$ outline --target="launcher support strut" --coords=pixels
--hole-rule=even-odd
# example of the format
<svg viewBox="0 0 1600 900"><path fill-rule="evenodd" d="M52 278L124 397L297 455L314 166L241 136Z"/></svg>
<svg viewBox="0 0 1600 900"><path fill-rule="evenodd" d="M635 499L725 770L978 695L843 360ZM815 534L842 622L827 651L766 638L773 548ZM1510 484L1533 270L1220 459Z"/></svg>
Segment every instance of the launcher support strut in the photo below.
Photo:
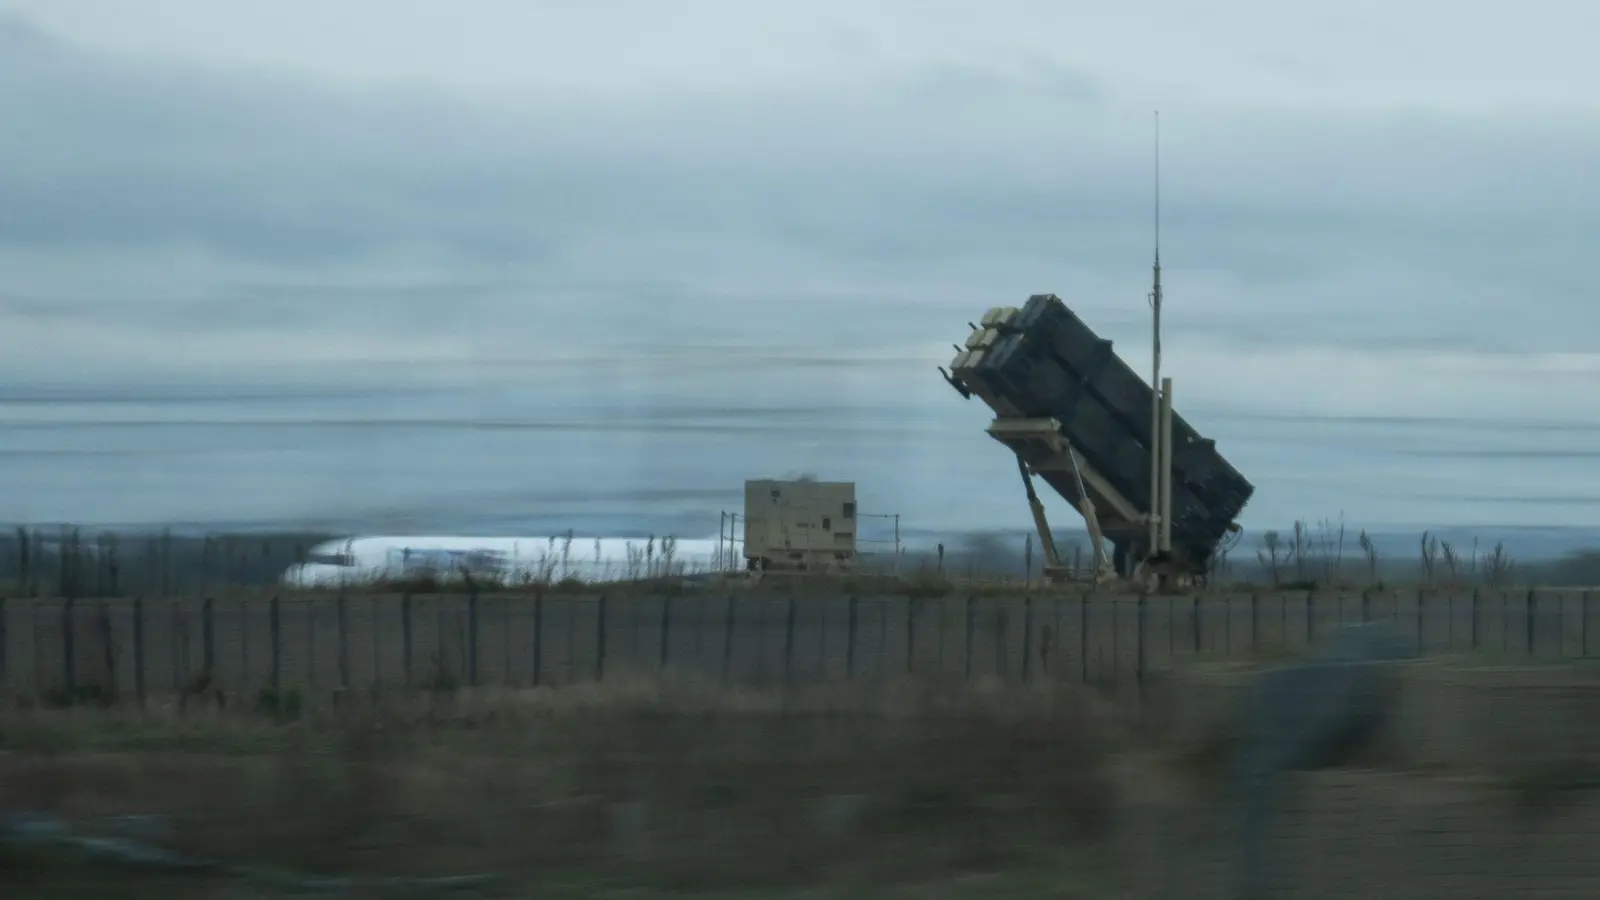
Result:
<svg viewBox="0 0 1600 900"><path fill-rule="evenodd" d="M1085 487L1076 450L1068 443L1066 449L1070 459L1076 488L1080 499L1079 510L1083 516L1090 536L1096 581L1104 574L1107 562L1103 547L1103 535L1100 525L1098 514L1092 499Z"/></svg>
<svg viewBox="0 0 1600 900"><path fill-rule="evenodd" d="M1049 526L1044 508L1035 490L1025 461L1019 455L1017 463L1039 538L1044 561L1044 573L1048 581L1055 581L1065 573Z"/></svg>

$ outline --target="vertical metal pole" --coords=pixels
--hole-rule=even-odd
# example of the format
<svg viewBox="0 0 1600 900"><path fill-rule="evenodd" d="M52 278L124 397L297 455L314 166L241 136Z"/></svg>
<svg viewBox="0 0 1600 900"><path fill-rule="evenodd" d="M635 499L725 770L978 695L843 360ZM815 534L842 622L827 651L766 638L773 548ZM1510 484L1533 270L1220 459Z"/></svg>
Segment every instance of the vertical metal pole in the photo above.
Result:
<svg viewBox="0 0 1600 900"><path fill-rule="evenodd" d="M1159 114L1155 121L1155 151L1154 188L1155 206L1154 227L1155 247L1152 290L1150 294L1152 313L1152 404L1149 452L1151 456L1149 511L1148 548L1147 553L1154 553L1160 546L1161 529L1160 525L1161 509L1160 501L1161 469L1160 461L1161 425L1160 399L1158 393L1161 389L1161 307L1162 303L1161 272L1159 253L1160 228L1159 157Z"/></svg>
<svg viewBox="0 0 1600 900"><path fill-rule="evenodd" d="M1160 442L1161 403L1159 393L1159 381L1152 385L1152 405L1151 434L1149 450L1151 459L1149 500L1147 504L1148 516L1147 543L1148 549L1146 555L1151 555L1159 548L1161 535L1160 520L1161 511ZM1156 353L1155 371L1159 374L1159 349ZM1157 307L1156 318L1159 324L1159 307ZM1159 339L1155 342L1159 348Z"/></svg>
<svg viewBox="0 0 1600 900"><path fill-rule="evenodd" d="M1173 503L1172 464L1172 379L1164 378L1161 383L1160 413L1161 417L1160 458L1160 507L1161 511L1160 526L1160 550L1168 551L1172 550L1172 517Z"/></svg>

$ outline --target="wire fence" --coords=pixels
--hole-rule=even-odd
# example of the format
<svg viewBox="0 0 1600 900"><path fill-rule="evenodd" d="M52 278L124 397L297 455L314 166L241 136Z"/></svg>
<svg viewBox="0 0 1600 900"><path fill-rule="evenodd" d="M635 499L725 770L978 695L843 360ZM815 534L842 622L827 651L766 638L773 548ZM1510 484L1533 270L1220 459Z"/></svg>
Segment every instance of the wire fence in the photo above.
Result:
<svg viewBox="0 0 1600 900"><path fill-rule="evenodd" d="M237 695L293 684L308 690L404 688L432 684L536 686L599 680L614 672L679 668L748 680L825 680L906 676L1066 680L1095 685L1130 684L1191 661L1277 659L1304 653L1340 624L1386 621L1420 655L1458 654L1546 663L1589 658L1597 611L1590 591L1474 591L1466 592L1264 593L1221 596L1119 597L1112 595L799 597L741 592L638 596L502 594L287 596L151 599L0 599L0 689L17 696L73 696L87 687L119 697L182 694L199 685Z"/></svg>

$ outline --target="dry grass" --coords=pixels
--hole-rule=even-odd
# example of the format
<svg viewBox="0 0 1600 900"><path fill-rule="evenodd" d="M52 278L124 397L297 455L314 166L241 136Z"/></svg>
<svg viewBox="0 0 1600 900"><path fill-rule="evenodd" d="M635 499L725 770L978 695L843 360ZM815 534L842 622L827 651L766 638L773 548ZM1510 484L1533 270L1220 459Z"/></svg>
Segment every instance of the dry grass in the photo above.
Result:
<svg viewBox="0 0 1600 900"><path fill-rule="evenodd" d="M1193 861L1189 840L1146 817L1179 823L1208 854L1226 842L1210 830L1230 788L1228 761L1243 726L1231 714L1248 669L1203 667L1146 680L1134 697L1105 698L1062 685L911 680L774 689L736 688L680 672L547 689L348 696L277 719L201 708L14 710L0 716L0 810L49 810L82 824L130 812L172 816L170 847L237 860L326 873L440 875L489 871L507 878L497 896L978 897L1107 897L1142 870L1123 854L1147 844L1156 855L1145 869L1181 877ZM1593 673L1467 669L1436 661L1405 668L1396 721L1356 778L1441 798L1447 841L1499 841L1498 824L1515 811L1531 826L1559 828L1594 805L1593 737ZM0 882L24 886L16 896L275 896L231 881L114 876L30 854L0 858ZM1400 802L1366 796L1354 807L1334 792L1285 819L1285 829L1347 829L1358 842L1362 823L1396 811ZM1401 877L1378 860L1360 870L1372 896L1420 896L1379 889ZM1507 880L1533 845L1510 842L1501 850ZM1564 865L1583 837L1579 834L1537 859ZM1378 857L1387 839L1379 836L1357 858ZM1511 728L1533 743L1500 748ZM1299 850L1312 871L1319 851Z"/></svg>
<svg viewBox="0 0 1600 900"><path fill-rule="evenodd" d="M1063 689L906 683L877 689L733 690L686 678L551 690L487 692L363 701L282 723L238 715L72 711L9 712L0 723L0 810L46 810L79 822L132 812L172 815L175 845L193 853L322 872L404 874L501 873L516 890L568 896L612 896L628 891L788 896L802 889L835 895L1002 896L1096 896L1095 860L1115 803L1105 763L1111 720L1081 694ZM34 887L62 885L60 868L28 861ZM176 884L180 896L217 895L218 883Z"/></svg>

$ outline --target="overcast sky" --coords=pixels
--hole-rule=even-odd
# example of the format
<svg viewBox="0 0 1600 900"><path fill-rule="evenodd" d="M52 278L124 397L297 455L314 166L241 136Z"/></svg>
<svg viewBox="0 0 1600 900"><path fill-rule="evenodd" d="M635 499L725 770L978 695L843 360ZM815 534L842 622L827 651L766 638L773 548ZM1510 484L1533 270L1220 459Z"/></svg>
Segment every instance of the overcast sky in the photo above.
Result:
<svg viewBox="0 0 1600 900"><path fill-rule="evenodd" d="M838 360L833 386L948 396L931 371L985 308L1055 291L1142 364L1151 245L1152 111L1160 107L1169 366L1186 407L1361 415L1527 415L1579 420L1600 415L1600 277L1587 257L1600 233L1600 4L1589 2L1029 2L458 0L448 3L44 0L0 4L0 375L31 382L389 377L423 380L526 378L529 365L625 357L639 365L755 355Z"/></svg>

